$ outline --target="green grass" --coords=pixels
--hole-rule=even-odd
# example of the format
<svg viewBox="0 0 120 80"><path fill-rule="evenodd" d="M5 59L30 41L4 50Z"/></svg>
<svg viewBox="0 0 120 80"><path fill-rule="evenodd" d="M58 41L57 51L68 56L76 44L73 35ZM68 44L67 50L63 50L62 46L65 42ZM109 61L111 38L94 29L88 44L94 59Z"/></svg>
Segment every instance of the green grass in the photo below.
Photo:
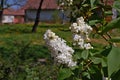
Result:
<svg viewBox="0 0 120 80"><path fill-rule="evenodd" d="M30 24L16 24L12 25L2 25L0 28L0 45L3 45L8 47L9 46L14 47L18 47L16 46L17 44L19 48L20 46L21 45L29 43L29 47L30 45L32 49L33 46L33 48L36 47L36 50L32 53L36 53L35 52L41 55L41 57L45 57L48 55L46 54L48 50L46 50L48 49L43 47L45 47L45 43L43 39L43 36L46 30L49 29L50 29L58 35L64 39L68 41L71 41L72 38L70 37L72 37L70 31L68 31L68 26L64 25L63 27L63 25L53 24L43 24L38 26L37 31L36 33L32 33L31 31L32 29L32 25ZM44 54L43 51L46 51ZM66 37L67 36L69 37ZM38 47L40 48L37 48Z"/></svg>
<svg viewBox="0 0 120 80"><path fill-rule="evenodd" d="M39 25L37 29L37 33L31 33L32 27L32 25L30 24L18 24L14 25L2 25L0 28L0 42L4 42L5 40L6 38L6 40L9 39L20 40L24 40L31 41L36 43L37 42L38 44L42 44L44 43L43 36L46 30L49 29L50 29L58 35L68 40L69 40L70 37L65 37L67 36L71 36L70 30L69 32L68 30L68 26L58 25L59 24L53 25L55 24L51 25L47 24L48 25L42 24L44 25Z"/></svg>
<svg viewBox="0 0 120 80"><path fill-rule="evenodd" d="M68 41L71 41L71 34L69 30L68 31L68 27L67 25L53 24L43 24L38 26L37 31L36 33L32 33L31 31L32 29L32 25L30 24L13 24L9 25L5 24L6 25L1 25L0 30L0 46L6 48L6 49L13 48L19 52L20 48L25 46L28 45L27 51L30 51L31 55L32 54L40 55L37 57L41 58L45 58L49 56L49 55L48 51L49 52L45 46L45 43L43 37L44 34L47 29L50 29L58 35L64 39ZM10 50L13 51L15 50ZM67 36L69 37L66 37Z"/></svg>
<svg viewBox="0 0 120 80"><path fill-rule="evenodd" d="M32 25L30 24L9 24L11 25L6 24L0 26L0 80L35 80L33 79L40 80L56 80L57 73L56 69L57 70L55 65L53 65L52 59L46 46L45 45L45 41L44 43L43 36L44 34L47 29L50 29L57 34L57 35L70 42L72 41L72 35L68 29L68 25L52 24L42 24L38 26L36 34L31 32L32 28ZM38 60L43 59L47 60L45 62L41 62ZM7 73L5 72L8 71Z"/></svg>

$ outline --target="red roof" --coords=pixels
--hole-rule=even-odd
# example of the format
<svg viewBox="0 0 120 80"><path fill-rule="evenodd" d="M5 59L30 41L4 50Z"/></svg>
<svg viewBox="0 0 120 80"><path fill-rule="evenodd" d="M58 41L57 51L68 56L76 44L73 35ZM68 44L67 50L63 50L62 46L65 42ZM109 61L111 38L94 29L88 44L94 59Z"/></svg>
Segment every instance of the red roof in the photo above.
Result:
<svg viewBox="0 0 120 80"><path fill-rule="evenodd" d="M24 15L25 13L23 9L16 10L9 8L7 10L6 8L3 12L4 15Z"/></svg>
<svg viewBox="0 0 120 80"><path fill-rule="evenodd" d="M43 0L42 9L57 9L58 8L58 4L57 6L56 0ZM38 9L39 5L39 4L41 0L28 0L24 7L26 9Z"/></svg>

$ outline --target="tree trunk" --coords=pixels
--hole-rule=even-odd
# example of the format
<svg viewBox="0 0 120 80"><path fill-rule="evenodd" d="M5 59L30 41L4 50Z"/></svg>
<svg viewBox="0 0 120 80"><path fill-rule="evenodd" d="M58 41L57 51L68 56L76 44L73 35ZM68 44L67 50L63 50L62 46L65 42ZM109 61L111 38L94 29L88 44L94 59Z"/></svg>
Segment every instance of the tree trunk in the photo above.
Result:
<svg viewBox="0 0 120 80"><path fill-rule="evenodd" d="M0 12L0 24L2 24L2 19L3 13L4 7L3 9L4 0L1 0L0 7L1 7Z"/></svg>
<svg viewBox="0 0 120 80"><path fill-rule="evenodd" d="M36 32L39 21L40 17L41 8L42 6L43 0L41 0L39 6L39 7L37 11L36 17L32 30L32 32Z"/></svg>

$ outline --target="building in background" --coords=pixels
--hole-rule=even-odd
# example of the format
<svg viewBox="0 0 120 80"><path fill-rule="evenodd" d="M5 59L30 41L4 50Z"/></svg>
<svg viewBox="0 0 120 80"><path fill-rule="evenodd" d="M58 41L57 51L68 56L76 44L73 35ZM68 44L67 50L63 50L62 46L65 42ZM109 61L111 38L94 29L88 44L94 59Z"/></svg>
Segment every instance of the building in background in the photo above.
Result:
<svg viewBox="0 0 120 80"><path fill-rule="evenodd" d="M3 18L2 23L18 23L31 22L35 21L36 15L37 10L39 6L39 4L41 0L28 0L24 6L19 9L15 10L10 8L9 9L5 9L3 13ZM43 2L42 9L40 15L40 21L49 22L55 21L57 17L59 19L60 16L59 15L58 6L56 2L56 0L44 0Z"/></svg>
<svg viewBox="0 0 120 80"><path fill-rule="evenodd" d="M3 13L3 18L2 23L24 23L24 19L25 15L24 17L25 13L24 10L21 9L17 10L12 9L8 8L9 9L5 9Z"/></svg>
<svg viewBox="0 0 120 80"><path fill-rule="evenodd" d="M41 8L42 8L40 15L40 21L45 21L49 22L50 21L54 21L55 12L58 11L58 6L56 2L56 0L44 0ZM27 4L24 6L25 12L25 20L26 22L33 21L34 21L36 17L36 13L39 6L39 4L41 0L28 0ZM56 17L60 15L58 14L56 14Z"/></svg>
<svg viewBox="0 0 120 80"><path fill-rule="evenodd" d="M8 8L10 9L5 9L3 13L3 18L2 22L5 23L20 23L31 22L35 21L36 15L37 10L39 6L39 4L41 0L27 0L26 4L22 7L21 8L21 9L16 10L12 9ZM42 5L42 9L40 15L40 22L55 22L59 21L60 22L64 21L68 21L68 19L66 15L65 14L64 16L62 12L58 10L58 6L56 1L58 0L44 0ZM114 0L107 0L108 1L107 4L108 5L112 5L114 1ZM107 19L105 20L110 21L112 17L110 16L109 16L105 18ZM106 0L104 0L102 1L105 3L107 2L105 2Z"/></svg>

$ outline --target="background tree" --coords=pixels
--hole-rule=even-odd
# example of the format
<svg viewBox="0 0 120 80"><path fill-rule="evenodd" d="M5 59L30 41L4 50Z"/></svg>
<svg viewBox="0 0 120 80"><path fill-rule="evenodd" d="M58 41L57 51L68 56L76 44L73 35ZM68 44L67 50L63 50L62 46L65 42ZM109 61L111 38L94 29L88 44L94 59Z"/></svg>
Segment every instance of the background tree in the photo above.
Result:
<svg viewBox="0 0 120 80"><path fill-rule="evenodd" d="M36 18L32 29L32 32L36 32L37 27L39 23L40 15L41 9L43 2L43 0L40 0L39 6L36 14Z"/></svg>
<svg viewBox="0 0 120 80"><path fill-rule="evenodd" d="M4 0L1 0L0 7L0 23L2 23L2 18L3 12L4 8L3 10Z"/></svg>

